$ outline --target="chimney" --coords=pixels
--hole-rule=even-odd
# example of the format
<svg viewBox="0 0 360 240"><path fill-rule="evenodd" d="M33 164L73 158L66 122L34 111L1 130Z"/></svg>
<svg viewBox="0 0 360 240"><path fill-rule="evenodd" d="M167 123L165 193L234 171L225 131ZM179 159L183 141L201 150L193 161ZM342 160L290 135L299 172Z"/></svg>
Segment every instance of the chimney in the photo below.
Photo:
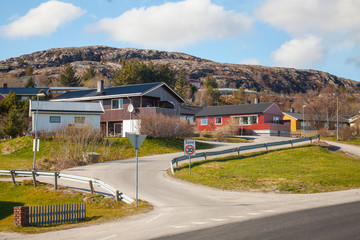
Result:
<svg viewBox="0 0 360 240"><path fill-rule="evenodd" d="M3 83L3 88L7 88L7 83Z"/></svg>
<svg viewBox="0 0 360 240"><path fill-rule="evenodd" d="M260 103L260 101L258 97L257 97L255 98L254 99L254 104L256 104Z"/></svg>
<svg viewBox="0 0 360 240"><path fill-rule="evenodd" d="M99 93L103 93L104 89L104 81L102 80L100 81L98 81L97 84L97 92Z"/></svg>
<svg viewBox="0 0 360 240"><path fill-rule="evenodd" d="M289 113L294 113L294 108L290 108L289 111Z"/></svg>

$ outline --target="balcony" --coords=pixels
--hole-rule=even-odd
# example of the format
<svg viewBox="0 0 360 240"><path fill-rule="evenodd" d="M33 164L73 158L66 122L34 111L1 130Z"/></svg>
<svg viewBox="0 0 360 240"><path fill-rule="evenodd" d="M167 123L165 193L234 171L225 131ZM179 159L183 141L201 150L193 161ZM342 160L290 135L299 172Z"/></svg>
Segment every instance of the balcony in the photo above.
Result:
<svg viewBox="0 0 360 240"><path fill-rule="evenodd" d="M139 114L154 114L154 113L166 115L175 115L176 113L175 109L170 108L152 107L141 107L143 108L138 108Z"/></svg>

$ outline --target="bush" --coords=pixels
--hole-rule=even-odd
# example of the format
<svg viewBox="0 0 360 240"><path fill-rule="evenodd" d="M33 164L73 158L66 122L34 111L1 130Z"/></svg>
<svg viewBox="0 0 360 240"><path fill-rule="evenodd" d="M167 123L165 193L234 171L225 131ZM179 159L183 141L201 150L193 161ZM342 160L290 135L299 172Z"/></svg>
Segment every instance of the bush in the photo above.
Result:
<svg viewBox="0 0 360 240"><path fill-rule="evenodd" d="M319 133L320 137L330 137L331 135L327 129L323 128L322 128L318 130L318 135Z"/></svg>
<svg viewBox="0 0 360 240"><path fill-rule="evenodd" d="M355 139L357 135L356 132L356 128L352 128L352 127L347 126L345 127L339 128L339 138L341 138L343 140L353 140Z"/></svg>
<svg viewBox="0 0 360 240"><path fill-rule="evenodd" d="M140 133L146 135L151 138L157 138L178 139L182 139L193 136L193 129L189 122L185 120L180 119L179 116L168 116L161 114L149 114L140 116L141 122L139 129Z"/></svg>
<svg viewBox="0 0 360 240"><path fill-rule="evenodd" d="M229 136L238 134L238 132L239 130L237 125L233 123L231 123L225 126L217 127L214 132L214 137L218 139L219 140L221 140L226 137Z"/></svg>

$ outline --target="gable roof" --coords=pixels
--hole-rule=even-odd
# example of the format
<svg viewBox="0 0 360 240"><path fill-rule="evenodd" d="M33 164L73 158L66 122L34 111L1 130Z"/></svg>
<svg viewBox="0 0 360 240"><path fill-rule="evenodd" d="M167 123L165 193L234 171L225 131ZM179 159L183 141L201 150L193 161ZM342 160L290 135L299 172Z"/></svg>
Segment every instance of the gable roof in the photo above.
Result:
<svg viewBox="0 0 360 240"><path fill-rule="evenodd" d="M287 115L292 118L296 120L303 121L305 118L305 121L313 120L317 121L321 121L325 122L327 121L327 117L325 115L315 114L311 115L307 114L304 114L304 118L302 113L283 112L283 114ZM339 122L348 123L349 121L349 120L341 116L339 116ZM337 121L337 117L336 115L334 116L330 116L329 121L331 122L335 122Z"/></svg>
<svg viewBox="0 0 360 240"><path fill-rule="evenodd" d="M181 105L180 106L180 115L190 115L194 116L195 114L201 110L202 110L202 107L191 106Z"/></svg>
<svg viewBox="0 0 360 240"><path fill-rule="evenodd" d="M39 101L30 101L30 105L29 110L31 112L35 112L38 108L39 113L43 112L52 113L84 113L103 114L104 110L102 104L99 102L61 102Z"/></svg>
<svg viewBox="0 0 360 240"><path fill-rule="evenodd" d="M132 85L128 85L116 87L104 88L102 92L98 92L97 89L82 90L78 91L73 91L65 93L51 100L52 101L79 101L94 100L109 99L119 97L125 97L142 96L146 94L159 87L163 87L176 97L181 102L186 102L175 92L166 84L162 82L156 82L154 83L149 83Z"/></svg>
<svg viewBox="0 0 360 240"><path fill-rule="evenodd" d="M235 115L250 114L262 113L264 112L273 105L275 104L273 103L261 103L257 104L245 104L235 105L213 106L209 106L204 108L195 114L196 117L209 116Z"/></svg>
<svg viewBox="0 0 360 240"><path fill-rule="evenodd" d="M45 87L43 88L10 88L6 87L8 88L0 88L0 94L5 95L7 95L11 92L15 93L15 95L23 95L27 96L34 95L34 96L38 94L40 90L44 90L46 92L50 91L48 90L50 89Z"/></svg>

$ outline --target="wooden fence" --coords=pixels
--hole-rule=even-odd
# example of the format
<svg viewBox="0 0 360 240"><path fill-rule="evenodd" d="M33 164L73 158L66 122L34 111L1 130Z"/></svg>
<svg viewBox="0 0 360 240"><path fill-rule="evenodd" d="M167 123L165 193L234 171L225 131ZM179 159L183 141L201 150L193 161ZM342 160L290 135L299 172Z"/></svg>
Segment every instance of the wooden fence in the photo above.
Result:
<svg viewBox="0 0 360 240"><path fill-rule="evenodd" d="M82 220L86 218L86 203L76 203L74 204L53 205L45 206L35 206L29 207L29 225L39 225L59 223L72 222Z"/></svg>

